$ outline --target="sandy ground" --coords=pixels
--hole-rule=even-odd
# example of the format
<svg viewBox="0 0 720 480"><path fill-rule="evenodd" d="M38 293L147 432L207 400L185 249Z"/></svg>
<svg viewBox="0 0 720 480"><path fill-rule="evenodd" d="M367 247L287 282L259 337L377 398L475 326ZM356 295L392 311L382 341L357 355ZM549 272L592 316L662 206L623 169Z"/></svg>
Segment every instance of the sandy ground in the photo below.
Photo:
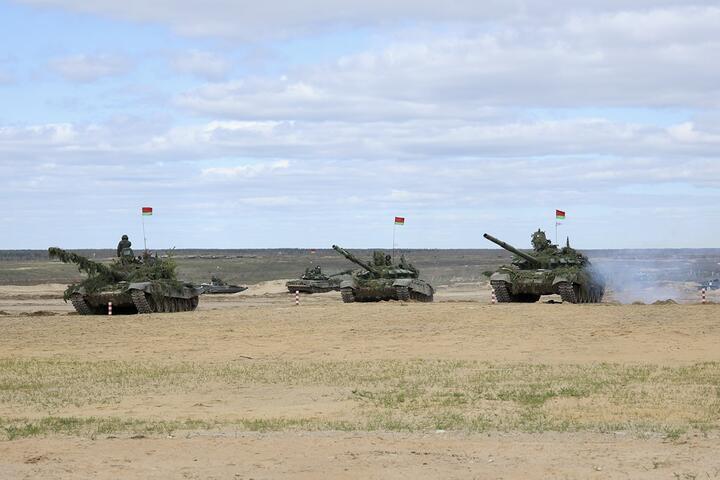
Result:
<svg viewBox="0 0 720 480"><path fill-rule="evenodd" d="M720 360L720 305L568 305L543 303L531 305L489 305L489 291L474 284L440 289L435 304L342 304L337 293L302 296L299 308L280 282L267 282L235 295L203 296L199 311L170 315L154 315L79 317L59 298L65 286L0 287L0 358L83 360L182 361L214 364L227 361L278 360L303 361L385 359L448 359L555 364L586 364L606 362L678 365ZM656 436L641 438L623 433L490 433L473 435L448 432L403 433L290 431L264 434L225 430L216 432L179 432L171 438L68 438L53 436L0 442L0 478L409 478L720 478L720 440L717 433L691 434L672 441ZM147 395L106 407L79 407L61 412L70 415L135 415L149 417L173 414L191 417L199 410L225 415L241 409L259 417L332 411L340 416L348 405L325 399L323 391L305 391L300 395L270 387L245 392L232 403L222 402L223 391L186 392L167 399ZM0 404L0 416L32 416L32 412L19 412L15 406Z"/></svg>
<svg viewBox="0 0 720 480"><path fill-rule="evenodd" d="M720 460L717 455L719 439L692 438L680 444L667 442L656 438L638 440L619 435L575 434L522 434L466 435L446 433L416 434L321 433L281 433L263 434L231 433L170 438L118 439L93 440L83 439L35 439L0 443L0 474L4 478L62 478L95 479L138 478L150 479L187 478L197 479L340 478L402 479L411 478L454 479L459 478L566 478L589 479L625 478L640 479L720 479Z"/></svg>

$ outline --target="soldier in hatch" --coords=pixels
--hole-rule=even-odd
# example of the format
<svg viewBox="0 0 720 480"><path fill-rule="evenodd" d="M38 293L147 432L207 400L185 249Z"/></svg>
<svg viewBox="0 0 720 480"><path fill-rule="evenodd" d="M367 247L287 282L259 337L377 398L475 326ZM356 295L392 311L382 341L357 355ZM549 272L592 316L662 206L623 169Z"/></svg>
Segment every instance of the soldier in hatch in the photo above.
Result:
<svg viewBox="0 0 720 480"><path fill-rule="evenodd" d="M557 250L557 247L550 242L547 238L545 234L546 233L539 229L533 233L531 242L535 251L538 252L542 252L548 250Z"/></svg>
<svg viewBox="0 0 720 480"><path fill-rule="evenodd" d="M128 238L128 235L122 235L121 241L118 243L117 250L117 257L122 257L122 253L124 249L129 248L131 247L131 243Z"/></svg>

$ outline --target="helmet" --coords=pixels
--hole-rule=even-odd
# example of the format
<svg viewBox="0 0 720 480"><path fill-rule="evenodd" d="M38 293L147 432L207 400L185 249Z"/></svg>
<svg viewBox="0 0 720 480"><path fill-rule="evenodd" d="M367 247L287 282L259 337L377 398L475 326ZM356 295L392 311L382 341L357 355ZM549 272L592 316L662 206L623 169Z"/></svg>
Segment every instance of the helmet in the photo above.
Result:
<svg viewBox="0 0 720 480"><path fill-rule="evenodd" d="M122 235L122 240L128 240L128 235Z"/></svg>

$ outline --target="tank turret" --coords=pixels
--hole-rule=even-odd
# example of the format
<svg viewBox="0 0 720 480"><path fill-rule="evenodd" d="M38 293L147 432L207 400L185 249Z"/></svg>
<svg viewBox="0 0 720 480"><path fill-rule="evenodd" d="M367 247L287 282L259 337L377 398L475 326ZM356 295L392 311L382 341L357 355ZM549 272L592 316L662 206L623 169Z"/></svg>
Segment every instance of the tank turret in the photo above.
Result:
<svg viewBox="0 0 720 480"><path fill-rule="evenodd" d="M500 240L493 236L486 233L482 236L490 241L498 245L502 248L524 259L533 266L537 268L541 266L542 262L537 258L520 250L505 242Z"/></svg>

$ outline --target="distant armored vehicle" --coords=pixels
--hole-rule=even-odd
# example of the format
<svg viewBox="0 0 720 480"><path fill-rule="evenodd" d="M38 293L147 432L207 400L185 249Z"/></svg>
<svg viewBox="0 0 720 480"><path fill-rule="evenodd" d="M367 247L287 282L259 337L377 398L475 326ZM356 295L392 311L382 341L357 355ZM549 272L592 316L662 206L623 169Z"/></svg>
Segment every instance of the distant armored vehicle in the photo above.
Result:
<svg viewBox="0 0 720 480"><path fill-rule="evenodd" d="M209 283L201 283L200 286L203 290L203 294L227 294L238 293L247 290L246 286L231 285L227 283L218 277L213 275Z"/></svg>
<svg viewBox="0 0 720 480"><path fill-rule="evenodd" d="M290 292L313 293L318 293L327 292L340 289L341 279L337 277L351 273L351 270L341 272L330 275L325 275L319 266L316 266L311 268L307 268L302 276L298 279L291 280L286 283L286 287Z"/></svg>
<svg viewBox="0 0 720 480"><path fill-rule="evenodd" d="M160 259L147 254L136 258L130 248L123 249L120 258L114 260L108 265L92 261L80 255L53 246L48 250L50 258L56 258L65 263L75 263L79 270L87 274L87 278L77 284L69 285L64 294L65 301L70 300L77 312L82 315L103 314L108 313L108 302L112 302L112 310L114 314L124 314L191 311L197 307L202 288L176 280L175 265L172 259Z"/></svg>
<svg viewBox="0 0 720 480"><path fill-rule="evenodd" d="M701 291L702 289L709 290L715 290L720 289L720 279L713 279L703 282L699 283L698 287Z"/></svg>
<svg viewBox="0 0 720 480"><path fill-rule="evenodd" d="M498 302L537 302L541 295L559 294L564 302L573 303L594 303L601 302L604 294L605 284L600 275L593 270L589 260L582 254L569 246L569 240L565 247L560 248L548 240L543 231L539 230L532 234L533 254L528 254L486 233L484 238L515 254L511 266L502 266L490 276L490 281Z"/></svg>
<svg viewBox="0 0 720 480"><path fill-rule="evenodd" d="M352 272L352 279L342 281L340 287L342 298L345 303L357 302L374 302L386 300L395 300L429 302L433 301L434 290L432 286L419 278L419 271L402 256L399 264L394 265L390 256L375 250L372 262L363 262L343 248L333 245L333 249L363 269Z"/></svg>

